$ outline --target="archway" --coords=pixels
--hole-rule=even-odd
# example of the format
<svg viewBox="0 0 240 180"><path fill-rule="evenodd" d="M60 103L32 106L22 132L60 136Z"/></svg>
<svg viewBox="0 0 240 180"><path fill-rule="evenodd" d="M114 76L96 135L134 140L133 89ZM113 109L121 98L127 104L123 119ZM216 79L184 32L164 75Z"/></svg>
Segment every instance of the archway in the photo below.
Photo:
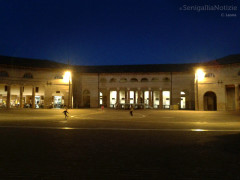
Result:
<svg viewBox="0 0 240 180"><path fill-rule="evenodd" d="M90 91L88 90L84 90L83 95L83 107L88 108L90 108Z"/></svg>
<svg viewBox="0 0 240 180"><path fill-rule="evenodd" d="M204 110L209 111L216 111L217 109L217 98L215 93L210 91L208 93L207 91L204 95Z"/></svg>

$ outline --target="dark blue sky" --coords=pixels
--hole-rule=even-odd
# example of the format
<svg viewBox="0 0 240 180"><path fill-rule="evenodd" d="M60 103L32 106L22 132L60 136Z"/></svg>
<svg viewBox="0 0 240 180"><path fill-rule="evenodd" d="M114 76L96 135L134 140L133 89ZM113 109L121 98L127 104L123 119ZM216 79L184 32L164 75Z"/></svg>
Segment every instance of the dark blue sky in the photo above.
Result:
<svg viewBox="0 0 240 180"><path fill-rule="evenodd" d="M240 7L236 0L122 0L80 0L76 1L66 0L0 0L0 54L10 56L47 59L66 63L69 57L71 64L88 65L136 64L186 63L206 61L232 54L236 54L240 53L240 18L239 10L235 11L204 11L200 12L192 11L180 11L179 9L185 5L235 5L239 9ZM221 17L221 13L227 13L236 14L238 17Z"/></svg>

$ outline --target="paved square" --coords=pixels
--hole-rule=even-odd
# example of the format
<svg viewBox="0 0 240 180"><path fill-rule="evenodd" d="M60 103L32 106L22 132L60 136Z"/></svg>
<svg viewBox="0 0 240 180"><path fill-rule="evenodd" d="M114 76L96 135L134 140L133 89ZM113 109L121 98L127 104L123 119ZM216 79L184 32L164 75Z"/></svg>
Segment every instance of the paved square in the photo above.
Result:
<svg viewBox="0 0 240 180"><path fill-rule="evenodd" d="M209 178L222 179L240 179L240 158L239 154L240 150L240 118L239 113L233 112L211 112L189 111L167 111L145 110L135 110L132 118L128 112L130 111L105 109L104 111L97 109L91 109L69 110L69 118L66 122L62 110L33 110L26 109L22 110L1 110L0 125L0 130L1 134L0 139L1 144L0 157L1 161L0 168L1 179L18 178L27 179L31 178L42 179L110 179L114 178L123 179L195 179L205 179Z"/></svg>

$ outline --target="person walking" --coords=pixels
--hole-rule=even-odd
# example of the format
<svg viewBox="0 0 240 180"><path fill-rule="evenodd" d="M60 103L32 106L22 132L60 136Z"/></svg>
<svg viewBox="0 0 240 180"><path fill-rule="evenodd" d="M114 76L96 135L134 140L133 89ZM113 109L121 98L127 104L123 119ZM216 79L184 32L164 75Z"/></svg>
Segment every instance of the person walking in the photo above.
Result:
<svg viewBox="0 0 240 180"><path fill-rule="evenodd" d="M130 109L130 115L133 116L133 106L131 106Z"/></svg>
<svg viewBox="0 0 240 180"><path fill-rule="evenodd" d="M65 120L67 120L68 115L66 114L69 114L66 108L64 112L63 110L63 112L65 116Z"/></svg>

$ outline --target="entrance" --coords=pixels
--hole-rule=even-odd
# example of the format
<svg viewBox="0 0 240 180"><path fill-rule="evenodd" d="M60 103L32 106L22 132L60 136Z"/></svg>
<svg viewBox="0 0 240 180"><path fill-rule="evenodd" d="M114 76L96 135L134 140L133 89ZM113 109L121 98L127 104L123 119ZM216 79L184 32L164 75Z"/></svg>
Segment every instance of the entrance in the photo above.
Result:
<svg viewBox="0 0 240 180"><path fill-rule="evenodd" d="M86 90L83 92L83 107L88 108L90 108L90 91Z"/></svg>
<svg viewBox="0 0 240 180"><path fill-rule="evenodd" d="M40 96L35 96L35 104L36 108L40 108Z"/></svg>
<svg viewBox="0 0 240 180"><path fill-rule="evenodd" d="M181 91L180 93L181 97L180 105L180 109L186 109L186 101L185 92Z"/></svg>
<svg viewBox="0 0 240 180"><path fill-rule="evenodd" d="M117 100L117 91L110 91L110 107L113 108L115 107Z"/></svg>
<svg viewBox="0 0 240 180"><path fill-rule="evenodd" d="M216 94L213 92L206 92L204 95L204 110L211 111L216 111L217 109L217 101Z"/></svg>
<svg viewBox="0 0 240 180"><path fill-rule="evenodd" d="M164 91L162 92L163 94L163 109L170 109L170 91Z"/></svg>
<svg viewBox="0 0 240 180"><path fill-rule="evenodd" d="M62 96L54 96L54 108L62 108Z"/></svg>
<svg viewBox="0 0 240 180"><path fill-rule="evenodd" d="M153 108L159 108L159 98L160 100L159 95L159 91L154 91L153 94Z"/></svg>
<svg viewBox="0 0 240 180"><path fill-rule="evenodd" d="M234 86L232 87L226 87L226 101L227 99L226 108L228 110L235 110L235 88Z"/></svg>

